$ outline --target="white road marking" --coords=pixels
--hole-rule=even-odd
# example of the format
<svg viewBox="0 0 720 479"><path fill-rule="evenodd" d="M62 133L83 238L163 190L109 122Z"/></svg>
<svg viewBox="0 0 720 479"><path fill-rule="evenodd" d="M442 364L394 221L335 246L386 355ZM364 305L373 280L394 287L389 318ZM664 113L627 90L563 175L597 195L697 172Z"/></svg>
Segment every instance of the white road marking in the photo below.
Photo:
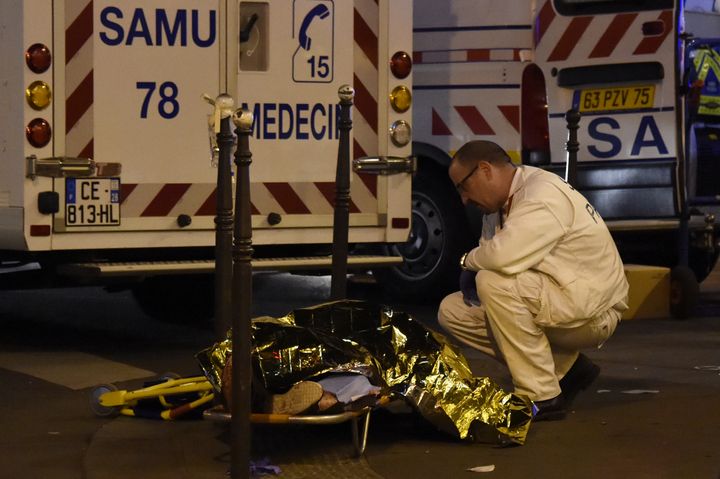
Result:
<svg viewBox="0 0 720 479"><path fill-rule="evenodd" d="M0 368L6 369L25 374L75 390L83 389L104 383L114 383L134 379L155 376L155 372L102 358L91 354L71 351L33 351L31 352L0 352Z"/></svg>

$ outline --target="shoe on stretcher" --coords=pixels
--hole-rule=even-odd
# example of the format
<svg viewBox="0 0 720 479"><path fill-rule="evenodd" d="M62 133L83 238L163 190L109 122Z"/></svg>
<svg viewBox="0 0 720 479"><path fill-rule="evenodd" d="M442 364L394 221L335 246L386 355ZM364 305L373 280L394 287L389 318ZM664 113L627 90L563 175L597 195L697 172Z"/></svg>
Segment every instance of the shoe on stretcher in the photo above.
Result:
<svg viewBox="0 0 720 479"><path fill-rule="evenodd" d="M301 414L316 405L323 395L323 388L319 383L311 381L301 381L292 386L287 392L280 394L274 394L269 396L267 400L265 409L267 413L276 414L289 415L291 416Z"/></svg>
<svg viewBox="0 0 720 479"><path fill-rule="evenodd" d="M263 413L290 415L296 415L306 411L319 402L323 394L323 388L319 383L310 381L301 381L294 385L286 393L270 395L260 400L260 406ZM227 410L231 412L232 396L232 358L230 355L222 372L222 392Z"/></svg>

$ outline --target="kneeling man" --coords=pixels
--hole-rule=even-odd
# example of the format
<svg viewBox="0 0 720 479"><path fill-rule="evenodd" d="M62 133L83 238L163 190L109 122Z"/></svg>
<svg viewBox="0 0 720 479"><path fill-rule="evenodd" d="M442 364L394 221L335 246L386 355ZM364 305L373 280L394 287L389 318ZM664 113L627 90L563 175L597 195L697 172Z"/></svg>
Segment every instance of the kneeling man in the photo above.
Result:
<svg viewBox="0 0 720 479"><path fill-rule="evenodd" d="M451 162L449 174L464 203L476 205L485 213L480 244L462 256L461 291L449 295L441 303L438 314L440 324L457 339L506 363L512 376L516 394L526 394L536 405L535 420L562 419L576 394L589 386L599 373L599 368L578 351L583 348L600 347L613 333L627 305L628 285L616 246L602 218L581 194L555 174L535 167L514 165L505 151L493 142L472 141L460 148Z"/></svg>

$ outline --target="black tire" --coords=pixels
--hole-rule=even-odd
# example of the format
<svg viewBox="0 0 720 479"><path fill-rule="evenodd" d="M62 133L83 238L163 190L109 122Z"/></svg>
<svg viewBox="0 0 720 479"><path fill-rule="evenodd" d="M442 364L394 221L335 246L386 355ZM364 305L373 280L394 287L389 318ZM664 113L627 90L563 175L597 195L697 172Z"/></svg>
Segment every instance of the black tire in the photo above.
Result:
<svg viewBox="0 0 720 479"><path fill-rule="evenodd" d="M674 319L683 320L689 318L694 314L699 298L699 285L694 272L690 268L683 266L677 266L671 270L670 287L670 311L671 315Z"/></svg>
<svg viewBox="0 0 720 479"><path fill-rule="evenodd" d="M192 275L190 276L163 276L151 277L134 286L132 290L134 298L145 314L160 321L178 324L184 324L205 325L210 324L214 313L214 281L211 275Z"/></svg>
<svg viewBox="0 0 720 479"><path fill-rule="evenodd" d="M387 253L404 256L405 260L399 267L376 269L374 273L384 290L392 297L419 300L434 300L451 291L458 289L459 263L460 256L471 247L473 243L461 201L447 176L446 170L434 164L425 163L413 180L411 233L407 242L389 247Z"/></svg>
<svg viewBox="0 0 720 479"><path fill-rule="evenodd" d="M720 250L717 250L710 252L704 249L691 247L689 253L689 266L693 271L698 282L702 283L713 270L717 262Z"/></svg>

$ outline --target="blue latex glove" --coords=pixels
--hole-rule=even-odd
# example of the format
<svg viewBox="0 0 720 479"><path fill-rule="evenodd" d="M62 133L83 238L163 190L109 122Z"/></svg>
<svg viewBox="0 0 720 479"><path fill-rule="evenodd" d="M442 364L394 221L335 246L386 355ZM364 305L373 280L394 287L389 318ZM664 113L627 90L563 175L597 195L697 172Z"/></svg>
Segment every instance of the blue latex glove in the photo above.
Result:
<svg viewBox="0 0 720 479"><path fill-rule="evenodd" d="M477 289L475 279L478 272L467 270L462 270L459 280L460 291L462 292L464 302L468 305L477 306L481 304L477 293Z"/></svg>

